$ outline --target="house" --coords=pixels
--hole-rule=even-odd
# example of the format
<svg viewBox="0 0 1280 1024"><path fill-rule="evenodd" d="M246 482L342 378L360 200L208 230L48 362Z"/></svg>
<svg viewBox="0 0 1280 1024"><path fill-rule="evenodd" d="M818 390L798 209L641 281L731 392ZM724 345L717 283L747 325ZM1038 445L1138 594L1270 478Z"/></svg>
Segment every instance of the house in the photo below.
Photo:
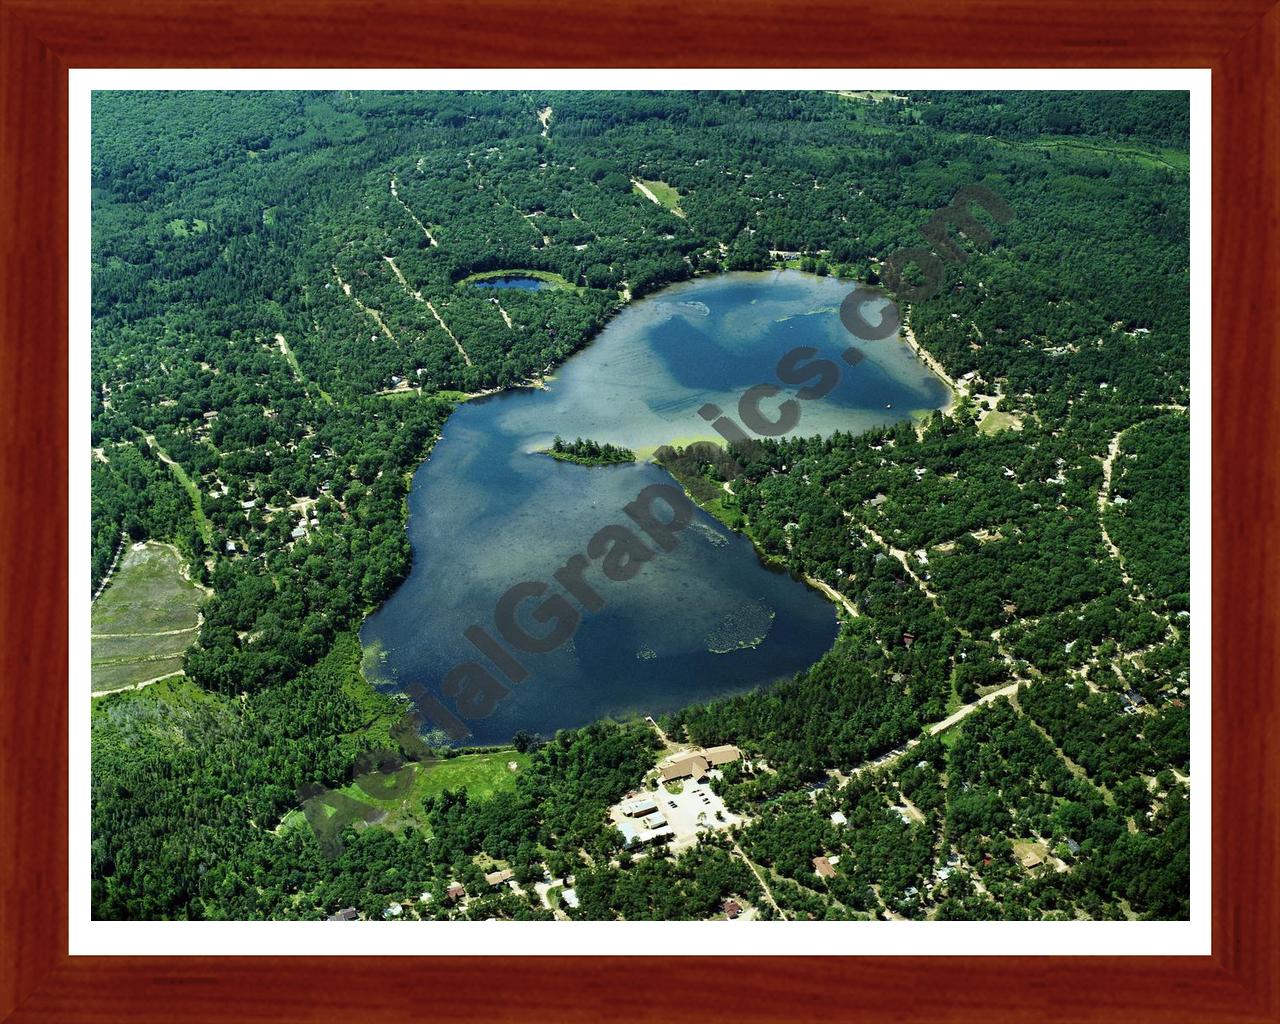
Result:
<svg viewBox="0 0 1280 1024"><path fill-rule="evenodd" d="M642 830L639 835L638 840L641 844L664 840L674 836L674 830L668 825L664 825L658 828Z"/></svg>
<svg viewBox="0 0 1280 1024"><path fill-rule="evenodd" d="M456 902L465 896L465 890L463 886L457 882L453 882L448 887L445 894L447 899L451 902Z"/></svg>
<svg viewBox="0 0 1280 1024"><path fill-rule="evenodd" d="M240 507L246 511L250 510L256 507L257 503L257 499L251 499L240 502Z"/></svg>
<svg viewBox="0 0 1280 1024"><path fill-rule="evenodd" d="M622 835L624 840L624 846L629 847L639 840L640 830L634 822L630 821L617 822L615 826Z"/></svg>
<svg viewBox="0 0 1280 1024"><path fill-rule="evenodd" d="M657 811L658 807L655 798L646 795L633 798L622 802L618 807L624 815L635 817L642 817Z"/></svg>
<svg viewBox="0 0 1280 1024"><path fill-rule="evenodd" d="M699 780L706 776L709 766L707 758L700 754L694 754L680 759L661 769L661 777L664 782L677 780L689 777Z"/></svg>
<svg viewBox="0 0 1280 1024"><path fill-rule="evenodd" d="M835 877L836 873L833 866L827 857L821 856L812 858L812 863L816 873L821 877L826 878Z"/></svg>
<svg viewBox="0 0 1280 1024"><path fill-rule="evenodd" d="M236 545L234 541L228 540L225 544L225 549L226 553L231 554L236 553Z"/></svg>
<svg viewBox="0 0 1280 1024"><path fill-rule="evenodd" d="M571 888L564 888L560 894L560 900L564 905L575 909L579 907L579 901L575 889Z"/></svg>
<svg viewBox="0 0 1280 1024"><path fill-rule="evenodd" d="M833 824L840 826L844 826L848 824L847 817L842 812L836 811L829 816Z"/></svg>
<svg viewBox="0 0 1280 1024"><path fill-rule="evenodd" d="M648 829L657 829L667 825L667 821L659 811L654 812L644 816L641 820L642 824Z"/></svg>
<svg viewBox="0 0 1280 1024"><path fill-rule="evenodd" d="M728 920L733 920L739 917L742 911L741 907L736 901L731 898L726 898L722 904L722 910Z"/></svg>
<svg viewBox="0 0 1280 1024"><path fill-rule="evenodd" d="M1043 859L1035 849L1031 848L1027 848L1018 855L1018 859L1024 869L1031 870L1043 864Z"/></svg>
<svg viewBox="0 0 1280 1024"><path fill-rule="evenodd" d="M358 920L358 913L355 907L348 907L340 910L333 915L329 916L326 920L331 921L347 921Z"/></svg>
<svg viewBox="0 0 1280 1024"><path fill-rule="evenodd" d="M403 912L402 906L398 903L392 903L383 911L383 915L384 920L388 920L401 916Z"/></svg>
<svg viewBox="0 0 1280 1024"><path fill-rule="evenodd" d="M1063 842L1073 857L1079 853L1080 847L1078 843L1072 837L1066 837Z"/></svg>
<svg viewBox="0 0 1280 1024"><path fill-rule="evenodd" d="M909 649L913 644L915 640L914 634L905 632L902 635L902 641L904 646Z"/></svg>
<svg viewBox="0 0 1280 1024"><path fill-rule="evenodd" d="M299 525L292 530L291 537L294 541L305 537L306 531L303 526Z"/></svg>
<svg viewBox="0 0 1280 1024"><path fill-rule="evenodd" d="M716 767L741 759L740 749L733 745L721 745L705 748L703 753L710 766Z"/></svg>
<svg viewBox="0 0 1280 1024"><path fill-rule="evenodd" d="M514 873L510 868L497 871L491 872L484 875L485 882L491 887L495 887L514 877Z"/></svg>

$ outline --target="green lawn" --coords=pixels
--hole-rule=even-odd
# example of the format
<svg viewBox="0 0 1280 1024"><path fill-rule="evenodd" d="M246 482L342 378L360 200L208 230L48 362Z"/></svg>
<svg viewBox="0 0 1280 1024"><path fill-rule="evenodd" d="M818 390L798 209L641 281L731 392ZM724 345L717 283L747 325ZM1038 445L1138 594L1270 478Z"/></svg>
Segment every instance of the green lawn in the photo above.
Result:
<svg viewBox="0 0 1280 1024"><path fill-rule="evenodd" d="M638 179L640 185L647 187L665 208L679 215L685 215L679 204L681 196L677 189L662 181ZM638 185L634 185L632 190L648 199Z"/></svg>
<svg viewBox="0 0 1280 1024"><path fill-rule="evenodd" d="M188 495L192 503L195 523L207 548L212 549L213 545L212 528L203 511L201 492L180 464L171 459L155 439L147 435L141 428L136 428L145 441L170 468Z"/></svg>
<svg viewBox="0 0 1280 1024"><path fill-rule="evenodd" d="M182 218L176 218L168 222L168 227L175 237L186 237L192 234L204 233L208 227L207 221L196 218L189 220Z"/></svg>
<svg viewBox="0 0 1280 1024"><path fill-rule="evenodd" d="M985 415L978 427L979 432L985 434L994 434L1009 429L1021 429L1021 420L1011 414L999 411L992 411Z"/></svg>
<svg viewBox="0 0 1280 1024"><path fill-rule="evenodd" d="M963 718L960 722L948 729L938 735L938 739L945 747L949 749L955 746L959 739L963 729L964 723Z"/></svg>
<svg viewBox="0 0 1280 1024"><path fill-rule="evenodd" d="M530 762L529 756L509 748L428 762L407 764L393 775L403 779L402 773L412 773L413 783L399 796L377 797L379 786L391 786L393 777L385 773L372 773L340 789L342 795L384 811L386 815L379 824L394 829L413 826L424 830L428 829L422 809L422 801L427 796L438 795L446 790L465 790L471 799L484 799L499 792L514 790L517 773L526 770ZM281 830L292 827L303 817L299 810L290 811L281 824ZM510 762L516 762L516 772L507 767Z"/></svg>
<svg viewBox="0 0 1280 1024"><path fill-rule="evenodd" d="M1120 141L1108 142L1096 139L1086 140L1068 137L1043 137L1033 141L1017 141L995 140L997 144L1013 147L1025 147L1049 150L1059 150L1098 154L1113 159L1127 159L1151 167L1159 167L1186 173L1190 170L1190 157L1188 152L1171 148L1159 148L1151 149Z"/></svg>

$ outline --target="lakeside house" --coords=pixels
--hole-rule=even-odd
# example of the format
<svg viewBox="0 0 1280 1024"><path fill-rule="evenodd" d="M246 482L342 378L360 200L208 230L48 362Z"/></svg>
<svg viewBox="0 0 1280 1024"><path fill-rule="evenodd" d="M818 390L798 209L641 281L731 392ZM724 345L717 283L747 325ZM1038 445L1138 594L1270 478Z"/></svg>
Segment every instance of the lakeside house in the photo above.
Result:
<svg viewBox="0 0 1280 1024"><path fill-rule="evenodd" d="M699 781L706 777L710 769L739 760L742 752L736 746L727 744L707 748L689 753L660 769L661 780L667 782L690 777Z"/></svg>
<svg viewBox="0 0 1280 1024"><path fill-rule="evenodd" d="M740 750L736 746L727 744L705 748L703 753L712 767L719 767L727 763L739 760L741 756Z"/></svg>
<svg viewBox="0 0 1280 1024"><path fill-rule="evenodd" d="M706 776L709 769L709 762L702 754L695 754L678 760L660 770L663 783L691 777L699 781Z"/></svg>

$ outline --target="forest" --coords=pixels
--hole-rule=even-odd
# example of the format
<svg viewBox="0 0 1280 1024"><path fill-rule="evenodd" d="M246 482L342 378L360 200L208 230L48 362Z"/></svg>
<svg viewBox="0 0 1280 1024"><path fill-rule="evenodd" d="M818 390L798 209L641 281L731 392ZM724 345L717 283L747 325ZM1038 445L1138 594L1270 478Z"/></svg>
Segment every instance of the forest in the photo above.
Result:
<svg viewBox="0 0 1280 1024"><path fill-rule="evenodd" d="M601 444L591 439L576 438L573 442L566 442L557 434L550 449L546 453L557 459L585 465L605 465L635 462L635 453L629 449L608 443Z"/></svg>
<svg viewBox="0 0 1280 1024"><path fill-rule="evenodd" d="M174 542L196 579L212 588L182 679L93 702L93 914L102 919L322 918L347 905L379 918L388 903L433 894L414 914L545 918L542 902L485 886L482 866L507 863L520 880L577 875L578 918L710 917L728 895L760 903L755 876L712 840L677 858L632 857L603 815L657 756L650 728L610 723L522 741L533 760L512 791L474 800L464 790L426 798L416 827L351 827L335 861L298 822L306 794L352 782L374 752L395 747L404 705L365 682L356 628L409 573L408 482L461 400L545 377L632 300L694 275L785 266L878 286L889 255L922 244L922 230L964 185L983 184L1014 210L1007 224L980 217L992 243L961 238L936 296L901 303L905 327L959 385L950 410L866 434L660 450L654 458L771 561L830 586L852 605L833 648L812 668L767 690L681 710L660 724L695 743L735 743L772 766L715 783L751 820L738 839L787 917L1186 917L1188 910L1190 635L1188 102L1180 93L919 92L880 101L806 92L100 92L93 107L91 592L105 582L121 538ZM831 775L901 747L958 708L1006 688L1010 693L894 766L828 788ZM579 439L550 454L585 464L631 461L629 450ZM501 271L541 278L539 290L476 288L473 277ZM1063 870L1028 874L1015 851L1064 848ZM819 882L810 859L840 849L841 871ZM674 206L646 199L634 182L661 183ZM452 882L469 891L464 910L446 896ZM903 823L901 793L924 818Z"/></svg>

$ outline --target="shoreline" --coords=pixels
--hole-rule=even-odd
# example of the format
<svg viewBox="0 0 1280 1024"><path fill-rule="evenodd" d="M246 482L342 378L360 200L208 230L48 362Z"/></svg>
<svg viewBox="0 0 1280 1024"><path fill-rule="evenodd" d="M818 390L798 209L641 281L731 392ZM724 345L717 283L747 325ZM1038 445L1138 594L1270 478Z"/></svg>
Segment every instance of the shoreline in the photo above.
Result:
<svg viewBox="0 0 1280 1024"><path fill-rule="evenodd" d="M938 360L920 344L908 319L904 318L902 322L903 331L902 338L913 353L948 389L949 396L946 405L940 409L945 417L952 414L960 393L960 387L946 372Z"/></svg>
<svg viewBox="0 0 1280 1024"><path fill-rule="evenodd" d="M452 392L456 405L523 389L549 390L548 382L555 379L555 370L592 346L616 317L641 299L652 297L680 285L687 285L703 278L721 276L732 272L717 268L697 271L688 278L672 282L646 295L633 298L629 291L608 314L601 325L559 364L550 365L539 374L506 387L496 386L473 392ZM670 470L664 470L699 509L709 515L728 530L744 537L750 542L757 557L763 564L781 569L820 593L835 606L837 622L841 619L841 609L851 617L860 616L856 604L825 581L792 570L789 566L762 551L747 530L735 530L705 508ZM920 344L909 322L904 317L902 337L914 355L947 387L947 402L939 409L945 417L953 414L960 390L939 362ZM635 462L657 465L652 456L660 445L634 448ZM358 639L368 618L389 600L389 595L365 612L355 630ZM440 434L419 464L418 469L430 460L447 424L447 417ZM792 269L784 265L748 273L777 275ZM400 528L408 531L408 492L404 500L405 517ZM728 447L723 437L704 438L723 447ZM368 686L374 686L364 675L363 666L360 675ZM406 580L413 570L412 557ZM850 280L851 287L859 282ZM909 418L913 420L919 418L912 414Z"/></svg>

